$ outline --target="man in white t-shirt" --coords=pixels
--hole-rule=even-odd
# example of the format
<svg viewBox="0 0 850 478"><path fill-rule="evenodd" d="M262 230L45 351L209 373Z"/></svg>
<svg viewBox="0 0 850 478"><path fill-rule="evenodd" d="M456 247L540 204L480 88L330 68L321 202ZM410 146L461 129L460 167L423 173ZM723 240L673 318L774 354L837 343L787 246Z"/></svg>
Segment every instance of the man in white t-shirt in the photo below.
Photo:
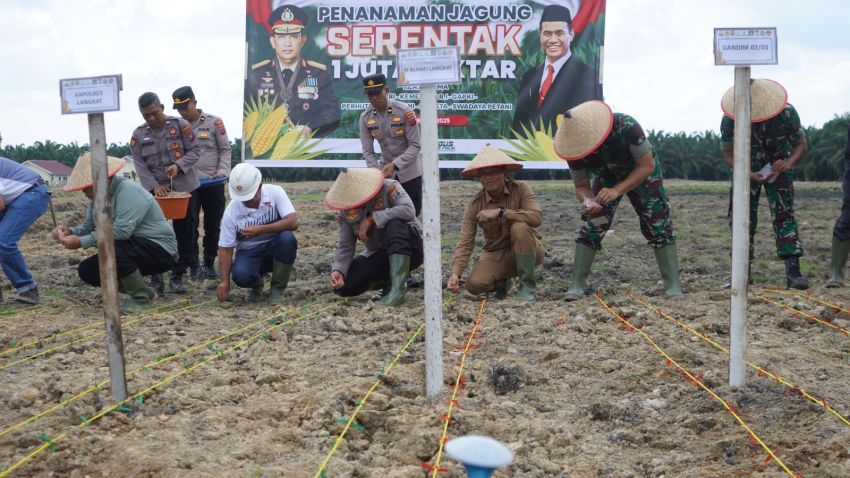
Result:
<svg viewBox="0 0 850 478"><path fill-rule="evenodd" d="M284 291L287 286L297 251L297 241L293 233L298 227L298 216L284 189L278 185L262 184L261 172L253 165L242 163L234 167L230 175L229 190L231 199L222 218L218 253L221 282L217 287L216 296L222 302L229 296L231 275L237 286L248 289L245 299L248 303L261 300L265 273L271 272L270 302L276 303L284 301Z"/></svg>

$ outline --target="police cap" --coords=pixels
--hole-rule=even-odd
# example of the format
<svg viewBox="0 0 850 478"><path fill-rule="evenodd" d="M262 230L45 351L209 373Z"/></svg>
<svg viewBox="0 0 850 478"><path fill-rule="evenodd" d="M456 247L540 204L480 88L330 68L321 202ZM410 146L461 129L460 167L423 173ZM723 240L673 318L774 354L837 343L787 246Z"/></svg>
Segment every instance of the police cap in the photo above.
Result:
<svg viewBox="0 0 850 478"><path fill-rule="evenodd" d="M190 100L195 99L195 96L191 87L189 86L184 86L175 90L172 95L173 99L173 109L178 110L182 110L187 108Z"/></svg>
<svg viewBox="0 0 850 478"><path fill-rule="evenodd" d="M363 79L364 90L366 94L375 94L379 93L385 89L386 85L386 79L385 75L381 74L374 75L368 76Z"/></svg>
<svg viewBox="0 0 850 478"><path fill-rule="evenodd" d="M301 8L294 5L284 4L274 10L268 19L268 23L274 34L290 34L301 33L303 29L308 25L309 18L306 12Z"/></svg>

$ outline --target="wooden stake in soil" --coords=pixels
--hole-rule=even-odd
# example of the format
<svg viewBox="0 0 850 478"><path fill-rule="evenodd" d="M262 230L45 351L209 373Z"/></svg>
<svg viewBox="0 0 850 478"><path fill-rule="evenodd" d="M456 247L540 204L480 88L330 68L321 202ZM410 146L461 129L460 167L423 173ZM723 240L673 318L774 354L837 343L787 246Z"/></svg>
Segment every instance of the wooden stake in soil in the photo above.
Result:
<svg viewBox="0 0 850 478"><path fill-rule="evenodd" d="M442 288L439 180L436 86L432 85L420 85L421 145L423 157L423 216L424 241L425 312L426 396L431 399L441 394L443 380L441 315L442 311Z"/></svg>
<svg viewBox="0 0 850 478"><path fill-rule="evenodd" d="M94 220L97 233L99 267L102 292L102 301L106 332L106 341L112 396L117 401L124 401L128 397L126 384L123 343L120 318L117 279L117 267L114 248L113 229L108 191L108 175L104 119L103 113L88 114L91 154L91 161L94 192Z"/></svg>
<svg viewBox="0 0 850 478"><path fill-rule="evenodd" d="M729 382L730 387L741 387L745 385L746 371L747 321L749 261L749 230L750 226L749 203L751 157L751 101L750 66L736 66L734 90L735 100L734 158L733 176L732 251L731 302Z"/></svg>

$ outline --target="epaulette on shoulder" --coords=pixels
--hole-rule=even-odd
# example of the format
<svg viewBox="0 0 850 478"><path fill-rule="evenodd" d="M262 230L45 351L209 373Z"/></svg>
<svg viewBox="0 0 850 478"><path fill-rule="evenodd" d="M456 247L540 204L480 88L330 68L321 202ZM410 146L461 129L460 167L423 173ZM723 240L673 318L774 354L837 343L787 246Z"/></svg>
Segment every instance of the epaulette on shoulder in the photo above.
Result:
<svg viewBox="0 0 850 478"><path fill-rule="evenodd" d="M308 65L315 68L323 70L327 70L327 66L324 64L317 62L309 60L307 60Z"/></svg>
<svg viewBox="0 0 850 478"><path fill-rule="evenodd" d="M269 59L256 63L253 65L252 66L252 70L262 67L272 62L270 61L272 60L267 60Z"/></svg>

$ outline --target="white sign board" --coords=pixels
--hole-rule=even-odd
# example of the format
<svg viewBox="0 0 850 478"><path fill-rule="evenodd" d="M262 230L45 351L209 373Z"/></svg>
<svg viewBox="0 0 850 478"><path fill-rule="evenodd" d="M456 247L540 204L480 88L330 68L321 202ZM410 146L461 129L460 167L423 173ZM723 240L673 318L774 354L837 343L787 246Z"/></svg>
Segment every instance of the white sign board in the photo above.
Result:
<svg viewBox="0 0 850 478"><path fill-rule="evenodd" d="M460 63L460 47L449 47L402 49L397 50L398 80L399 86L445 84L456 84L461 82Z"/></svg>
<svg viewBox="0 0 850 478"><path fill-rule="evenodd" d="M739 66L758 65L778 65L777 32L775 27L767 28L714 28L714 49L715 65L735 65Z"/></svg>
<svg viewBox="0 0 850 478"><path fill-rule="evenodd" d="M89 114L120 110L119 93L122 89L122 75L109 75L96 77L64 79L60 79L61 105L61 114L85 113Z"/></svg>

